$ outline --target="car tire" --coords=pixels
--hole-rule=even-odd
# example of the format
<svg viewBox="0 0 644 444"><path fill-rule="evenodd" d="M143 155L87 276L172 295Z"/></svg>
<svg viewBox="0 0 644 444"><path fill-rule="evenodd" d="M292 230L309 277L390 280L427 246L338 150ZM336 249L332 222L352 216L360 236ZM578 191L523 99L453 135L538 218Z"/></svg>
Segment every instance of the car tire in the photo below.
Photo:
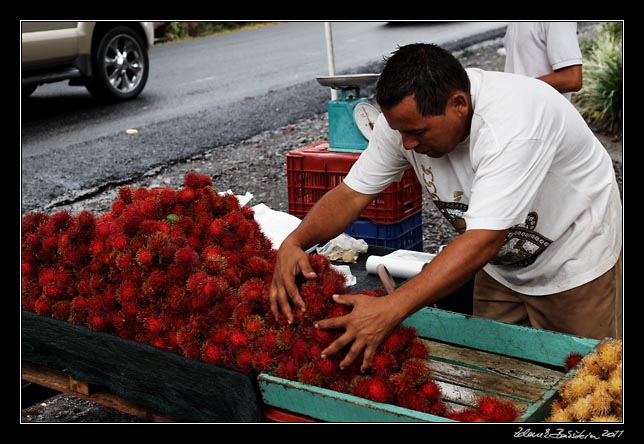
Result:
<svg viewBox="0 0 644 444"><path fill-rule="evenodd" d="M149 71L149 61L147 49L141 37L132 29L124 26L120 26L110 30L102 36L92 56L92 70L93 74L87 86L88 91L97 98L109 101L118 101L131 99L137 97L142 91L146 85Z"/></svg>

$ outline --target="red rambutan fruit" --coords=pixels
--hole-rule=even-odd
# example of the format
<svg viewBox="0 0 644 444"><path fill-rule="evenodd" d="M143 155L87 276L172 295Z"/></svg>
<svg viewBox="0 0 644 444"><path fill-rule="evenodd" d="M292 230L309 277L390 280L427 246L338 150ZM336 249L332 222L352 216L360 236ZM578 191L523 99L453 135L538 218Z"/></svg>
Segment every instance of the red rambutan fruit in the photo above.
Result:
<svg viewBox="0 0 644 444"><path fill-rule="evenodd" d="M208 231L211 236L218 239L224 236L227 230L227 226L224 220L218 218L213 220L208 227Z"/></svg>
<svg viewBox="0 0 644 444"><path fill-rule="evenodd" d="M21 227L23 234L33 232L37 230L40 225L48 220L49 215L41 212L31 212L26 214L22 218L22 222Z"/></svg>
<svg viewBox="0 0 644 444"><path fill-rule="evenodd" d="M309 261L313 269L319 276L330 269L330 262L325 256L321 255L313 254L309 254Z"/></svg>
<svg viewBox="0 0 644 444"><path fill-rule="evenodd" d="M407 346L408 340L407 336L402 328L398 327L391 332L387 338L383 341L382 346L383 350L388 351L395 354L403 350Z"/></svg>
<svg viewBox="0 0 644 444"><path fill-rule="evenodd" d="M477 403L477 411L490 422L511 422L518 416L518 412L515 406L511 402L488 396L483 396Z"/></svg>
<svg viewBox="0 0 644 444"><path fill-rule="evenodd" d="M136 255L136 260L140 267L147 268L151 266L153 262L154 257L152 252L150 250L146 249L139 249Z"/></svg>
<svg viewBox="0 0 644 444"><path fill-rule="evenodd" d="M270 272L272 268L270 264L263 258L257 256L253 256L247 259L247 269L251 276L263 277L266 273Z"/></svg>
<svg viewBox="0 0 644 444"><path fill-rule="evenodd" d="M429 348L426 344L420 341L416 340L410 344L408 349L407 354L410 358L415 358L422 359L426 360L429 356L430 353Z"/></svg>
<svg viewBox="0 0 644 444"><path fill-rule="evenodd" d="M332 360L328 359L323 359L319 357L316 357L313 362L316 367L317 367L319 372L325 381L329 381L331 377L335 376L339 372L338 368Z"/></svg>
<svg viewBox="0 0 644 444"><path fill-rule="evenodd" d="M111 213L115 216L120 216L127 205L124 201L120 200L117 200L112 203L111 208Z"/></svg>
<svg viewBox="0 0 644 444"><path fill-rule="evenodd" d="M313 327L315 326L311 326L307 328L306 334L319 344L324 345L325 347L329 345L332 341L336 339L338 333L331 330L329 330L318 328Z"/></svg>
<svg viewBox="0 0 644 444"><path fill-rule="evenodd" d="M317 367L311 362L309 362L300 367L297 373L297 378L298 382L305 384L316 386L321 385L322 381L322 377Z"/></svg>
<svg viewBox="0 0 644 444"><path fill-rule="evenodd" d="M343 316L347 314L351 311L351 307L346 306L341 304L335 304L329 309L327 318L336 317L338 317Z"/></svg>
<svg viewBox="0 0 644 444"><path fill-rule="evenodd" d="M205 297L207 301L214 301L223 297L229 289L228 282L223 277L217 276L208 276L203 282L202 288L202 292Z"/></svg>
<svg viewBox="0 0 644 444"><path fill-rule="evenodd" d="M66 300L56 302L52 306L52 317L61 320L67 320L70 314L71 302Z"/></svg>
<svg viewBox="0 0 644 444"><path fill-rule="evenodd" d="M220 246L226 250L237 250L242 246L242 241L234 234L230 232L225 232L220 240Z"/></svg>
<svg viewBox="0 0 644 444"><path fill-rule="evenodd" d="M109 242L110 246L112 249L121 250L125 249L128 245L128 239L125 234L121 233L117 233L119 234L115 234L109 238Z"/></svg>
<svg viewBox="0 0 644 444"><path fill-rule="evenodd" d="M299 368L299 365L294 360L289 358L284 359L280 360L275 371L275 375L278 377L289 380L296 380Z"/></svg>
<svg viewBox="0 0 644 444"><path fill-rule="evenodd" d="M233 331L230 335L229 340L231 346L237 349L243 349L249 344L250 340L248 334L242 331Z"/></svg>
<svg viewBox="0 0 644 444"><path fill-rule="evenodd" d="M294 329L290 326L284 326L279 328L277 332L277 345L278 349L283 350L289 350L293 345L297 338L297 335Z"/></svg>
<svg viewBox="0 0 644 444"><path fill-rule="evenodd" d="M178 201L185 205L189 205L189 204L193 203L197 195L193 189L188 188L184 188L184 189L179 190L177 196Z"/></svg>
<svg viewBox="0 0 644 444"><path fill-rule="evenodd" d="M582 360L583 356L583 355L579 353L573 352L568 355L565 359L564 366L564 370L566 373L572 369Z"/></svg>
<svg viewBox="0 0 644 444"><path fill-rule="evenodd" d="M184 247L177 250L174 257L175 261L181 264L193 265L198 261L198 256L196 252L192 248L188 247Z"/></svg>
<svg viewBox="0 0 644 444"><path fill-rule="evenodd" d="M426 397L433 400L441 398L441 392L440 388L435 381L431 380L420 385L419 389L418 389L421 394Z"/></svg>
<svg viewBox="0 0 644 444"><path fill-rule="evenodd" d="M304 362L308 361L310 356L309 353L309 346L307 342L302 338L297 338L293 343L288 352L289 355L297 362Z"/></svg>
<svg viewBox="0 0 644 444"><path fill-rule="evenodd" d="M21 267L21 273L23 277L29 276L33 273L35 268L33 264L29 262L22 262Z"/></svg>
<svg viewBox="0 0 644 444"><path fill-rule="evenodd" d="M161 334L164 328L164 324L160 319L156 317L150 316L145 320L145 324L148 332L151 336L157 336Z"/></svg>
<svg viewBox="0 0 644 444"><path fill-rule="evenodd" d="M251 302L254 301L261 301L262 298L266 289L264 280L256 278L251 278L242 283L239 288L239 293L242 300Z"/></svg>
<svg viewBox="0 0 644 444"><path fill-rule="evenodd" d="M243 349L236 352L236 361L238 370L244 373L250 372L253 368L254 359L255 357L253 353L250 349Z"/></svg>
<svg viewBox="0 0 644 444"><path fill-rule="evenodd" d="M169 284L167 278L166 273L160 270L153 270L148 276L146 280L142 285L141 289L144 294L148 296L154 296L163 295L165 291Z"/></svg>
<svg viewBox="0 0 644 444"><path fill-rule="evenodd" d="M390 353L384 352L380 352L375 355L372 361L371 370L373 374L387 377L394 373L398 368L398 362L396 358Z"/></svg>
<svg viewBox="0 0 644 444"><path fill-rule="evenodd" d="M107 328L107 322L104 316L97 313L88 316L87 322L87 326L91 329L97 331L105 331Z"/></svg>
<svg viewBox="0 0 644 444"><path fill-rule="evenodd" d="M351 394L358 397L365 398L367 394L368 390L369 383L371 378L367 376L362 375L358 375L351 378L349 385L349 394Z"/></svg>
<svg viewBox="0 0 644 444"><path fill-rule="evenodd" d="M201 359L206 362L212 364L218 364L222 362L223 358L223 351L221 346L210 342L206 341L202 353Z"/></svg>
<svg viewBox="0 0 644 444"><path fill-rule="evenodd" d="M401 365L400 376L403 380L414 386L418 386L430 380L431 376L431 370L424 359L410 358Z"/></svg>
<svg viewBox="0 0 644 444"><path fill-rule="evenodd" d="M49 298L45 296L41 296L36 300L34 304L34 308L35 312L39 315L46 316L50 316L52 309L52 302Z"/></svg>
<svg viewBox="0 0 644 444"><path fill-rule="evenodd" d="M209 176L202 174L194 172L188 172L184 177L184 186L190 188L197 189L205 187L209 187L212 186L212 180Z"/></svg>
<svg viewBox="0 0 644 444"><path fill-rule="evenodd" d="M250 317L254 313L255 309L253 304L249 302L242 302L235 307L232 314L232 320L233 325L242 326L246 319Z"/></svg>
<svg viewBox="0 0 644 444"><path fill-rule="evenodd" d="M199 290L203 283L209 276L206 272L195 272L187 279L186 286L189 292L193 294L198 294Z"/></svg>
<svg viewBox="0 0 644 444"><path fill-rule="evenodd" d="M272 329L265 329L261 335L256 339L255 343L258 348L264 350L268 351L272 355L276 354L277 344L277 334L275 330L271 328Z"/></svg>
<svg viewBox="0 0 644 444"><path fill-rule="evenodd" d="M39 273L38 278L38 284L41 286L51 285L55 283L56 279L56 271L52 268L42 268Z"/></svg>
<svg viewBox="0 0 644 444"><path fill-rule="evenodd" d="M387 379L381 376L374 376L372 377L367 377L368 381L364 397L373 401L385 403L391 403L394 399L394 392Z"/></svg>
<svg viewBox="0 0 644 444"><path fill-rule="evenodd" d="M132 203L133 195L133 191L132 187L128 186L123 186L125 187L121 187L118 191L118 199L122 201L123 203L128 204Z"/></svg>
<svg viewBox="0 0 644 444"><path fill-rule="evenodd" d="M262 317L258 315L254 315L245 319L243 323L244 329L250 336L254 338L259 335L263 331L264 327L264 323Z"/></svg>
<svg viewBox="0 0 644 444"><path fill-rule="evenodd" d="M263 350L260 350L255 353L253 361L253 370L260 372L264 372L271 368L274 364L274 359L272 355L268 352Z"/></svg>

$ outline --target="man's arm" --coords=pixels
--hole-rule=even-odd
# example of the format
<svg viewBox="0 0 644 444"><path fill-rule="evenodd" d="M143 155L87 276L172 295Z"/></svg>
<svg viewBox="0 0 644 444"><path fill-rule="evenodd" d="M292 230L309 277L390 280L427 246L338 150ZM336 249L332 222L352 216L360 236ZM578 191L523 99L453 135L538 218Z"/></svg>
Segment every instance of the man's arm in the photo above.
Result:
<svg viewBox="0 0 644 444"><path fill-rule="evenodd" d="M329 191L316 203L303 220L301 224L283 241L277 255L269 297L271 310L276 319L283 313L289 322L293 321L291 302L304 311L305 305L295 283L295 277L301 273L307 278L312 279L316 277L310 264L305 250L317 244L335 238L351 225L371 202L375 196L356 192L343 183Z"/></svg>
<svg viewBox="0 0 644 444"><path fill-rule="evenodd" d="M582 87L583 83L582 70L582 65L572 65L557 70L549 74L537 78L549 84L559 91L560 93L573 92L579 91Z"/></svg>
<svg viewBox="0 0 644 444"><path fill-rule="evenodd" d="M322 351L323 358L350 346L349 351L339 365L345 369L364 351L361 368L363 372L369 367L379 345L396 325L400 324L405 318L423 307L432 304L453 292L473 277L475 273L496 256L506 237L508 230L469 230L457 237L416 276L387 296L376 298L360 295L348 295L334 296L336 302L353 306L352 311L345 316L320 320L315 327L326 329L345 329L344 334Z"/></svg>

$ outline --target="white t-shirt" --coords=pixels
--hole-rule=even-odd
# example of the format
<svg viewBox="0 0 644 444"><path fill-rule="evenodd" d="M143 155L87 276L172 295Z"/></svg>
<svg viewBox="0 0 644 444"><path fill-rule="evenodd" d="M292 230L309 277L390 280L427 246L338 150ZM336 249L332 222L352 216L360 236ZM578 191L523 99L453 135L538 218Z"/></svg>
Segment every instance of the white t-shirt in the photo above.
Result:
<svg viewBox="0 0 644 444"><path fill-rule="evenodd" d="M547 295L563 291L589 282L607 271L616 263L622 244L622 212L619 192L610 157L572 104L547 84L533 78L506 73L467 69L471 84L471 94L474 111L469 137L446 156L434 159L403 148L401 134L390 128L382 113L378 119L368 146L355 163L343 182L354 190L366 194L378 194L411 166L436 205L457 230L485 229L500 230L513 227L497 257L484 268L496 280L510 288L527 295Z"/></svg>
<svg viewBox="0 0 644 444"><path fill-rule="evenodd" d="M577 37L577 22L511 22L507 28L503 43L506 51L505 72L520 74L532 77L538 77L552 73L556 70L570 66L582 64L582 56ZM572 93L563 94L570 100Z"/></svg>

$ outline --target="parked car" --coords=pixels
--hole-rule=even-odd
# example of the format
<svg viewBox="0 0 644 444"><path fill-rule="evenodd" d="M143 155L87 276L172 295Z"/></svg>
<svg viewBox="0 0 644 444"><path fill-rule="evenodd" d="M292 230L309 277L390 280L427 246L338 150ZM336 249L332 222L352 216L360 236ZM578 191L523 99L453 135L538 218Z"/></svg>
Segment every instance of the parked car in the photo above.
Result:
<svg viewBox="0 0 644 444"><path fill-rule="evenodd" d="M154 40L153 22L47 22L41 21L31 22L21 22L22 89L23 97L31 95L39 85L60 81L69 80L69 84L85 86L91 94L98 98L113 101L132 99L140 94L146 85L150 69L148 51L153 46Z"/></svg>

